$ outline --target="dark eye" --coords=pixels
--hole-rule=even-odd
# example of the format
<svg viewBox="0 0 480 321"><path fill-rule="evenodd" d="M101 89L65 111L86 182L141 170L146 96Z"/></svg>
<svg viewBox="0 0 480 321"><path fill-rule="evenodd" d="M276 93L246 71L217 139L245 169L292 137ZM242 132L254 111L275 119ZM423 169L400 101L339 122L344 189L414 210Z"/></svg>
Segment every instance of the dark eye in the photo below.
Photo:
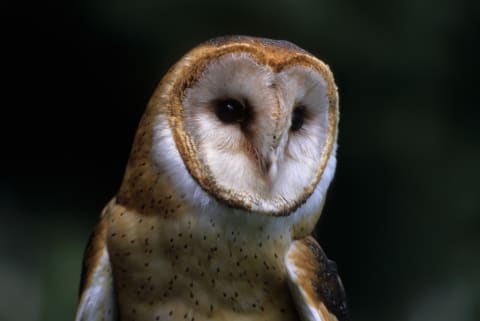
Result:
<svg viewBox="0 0 480 321"><path fill-rule="evenodd" d="M216 115L222 122L227 123L240 123L244 121L247 116L247 110L245 106L240 102L236 100L232 99L226 99L224 100L220 100L215 103L215 111Z"/></svg>
<svg viewBox="0 0 480 321"><path fill-rule="evenodd" d="M303 126L305 113L305 108L302 106L295 108L292 114L291 130L294 131L298 131Z"/></svg>

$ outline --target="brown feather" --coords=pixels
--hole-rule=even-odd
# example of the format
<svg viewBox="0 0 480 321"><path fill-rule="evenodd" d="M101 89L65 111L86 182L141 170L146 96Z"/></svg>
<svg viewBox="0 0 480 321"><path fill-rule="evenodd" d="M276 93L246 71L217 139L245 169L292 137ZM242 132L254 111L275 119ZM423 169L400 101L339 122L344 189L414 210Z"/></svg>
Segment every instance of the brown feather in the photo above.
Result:
<svg viewBox="0 0 480 321"><path fill-rule="evenodd" d="M79 292L80 297L86 288L90 286L95 267L98 265L104 249L106 245L107 224L104 213L108 210L109 204L104 210L100 221L97 225L92 233L90 234L88 242L84 252L80 283Z"/></svg>
<svg viewBox="0 0 480 321"><path fill-rule="evenodd" d="M108 221L109 213L115 205L114 198L105 208L102 213L100 221L91 235L85 251L80 284L80 297L76 312L75 321L95 321L99 320L108 321L112 321L117 320L116 300L113 289L113 282L112 271L106 244L108 228Z"/></svg>
<svg viewBox="0 0 480 321"><path fill-rule="evenodd" d="M346 298L343 286L340 279L335 262L328 259L321 247L313 237L310 236L303 239L299 240L293 242L287 254L287 260L294 268L297 279L295 285L303 291L307 305L316 308L328 321L332 320L348 321Z"/></svg>

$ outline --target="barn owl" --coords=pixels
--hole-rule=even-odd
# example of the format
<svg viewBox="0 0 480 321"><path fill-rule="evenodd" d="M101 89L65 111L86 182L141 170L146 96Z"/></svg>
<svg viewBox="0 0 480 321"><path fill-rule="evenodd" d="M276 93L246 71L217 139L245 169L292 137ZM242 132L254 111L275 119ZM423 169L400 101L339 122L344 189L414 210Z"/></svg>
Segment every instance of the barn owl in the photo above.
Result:
<svg viewBox="0 0 480 321"><path fill-rule="evenodd" d="M213 39L191 50L168 71L155 91L140 122L122 183L117 195L105 207L85 253L80 298L76 314L76 321L113 320L131 321L208 320L250 321L347 320L347 312L344 291L334 262L329 260L311 234L320 215L335 168L338 115L337 89L328 66L307 52L289 42L236 36Z"/></svg>

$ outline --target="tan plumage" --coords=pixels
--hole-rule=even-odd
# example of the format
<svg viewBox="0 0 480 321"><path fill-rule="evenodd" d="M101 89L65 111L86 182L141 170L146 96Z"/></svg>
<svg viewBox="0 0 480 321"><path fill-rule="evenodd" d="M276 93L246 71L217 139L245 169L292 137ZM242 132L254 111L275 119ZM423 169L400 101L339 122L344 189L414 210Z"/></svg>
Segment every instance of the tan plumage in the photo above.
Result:
<svg viewBox="0 0 480 321"><path fill-rule="evenodd" d="M318 59L290 43L249 37L231 37L212 40L195 48L170 69L157 88L140 123L122 184L118 194L107 206L86 255L82 292L77 313L77 320L278 320L346 320L346 310L343 293L336 272L316 242L308 237L320 215L326 191L334 173L338 114L337 92L330 69ZM315 291L323 286L331 291Z"/></svg>

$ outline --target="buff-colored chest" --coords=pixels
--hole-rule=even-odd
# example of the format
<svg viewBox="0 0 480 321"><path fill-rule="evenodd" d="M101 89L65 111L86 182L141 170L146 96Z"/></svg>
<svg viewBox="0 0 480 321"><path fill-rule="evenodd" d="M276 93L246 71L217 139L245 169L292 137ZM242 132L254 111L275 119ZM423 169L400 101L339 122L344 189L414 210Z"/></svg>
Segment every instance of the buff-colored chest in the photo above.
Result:
<svg viewBox="0 0 480 321"><path fill-rule="evenodd" d="M140 215L118 206L109 214L108 248L113 269L116 292L119 305L120 320L142 321L147 320L240 320L285 321L298 320L287 287L284 263L284 254L289 243L289 237L281 233L272 233L261 224L246 225L234 220L231 224L225 224L225 219L217 220L214 216L207 218L198 218L185 212L179 213L173 218L164 218L152 215L148 216Z"/></svg>

